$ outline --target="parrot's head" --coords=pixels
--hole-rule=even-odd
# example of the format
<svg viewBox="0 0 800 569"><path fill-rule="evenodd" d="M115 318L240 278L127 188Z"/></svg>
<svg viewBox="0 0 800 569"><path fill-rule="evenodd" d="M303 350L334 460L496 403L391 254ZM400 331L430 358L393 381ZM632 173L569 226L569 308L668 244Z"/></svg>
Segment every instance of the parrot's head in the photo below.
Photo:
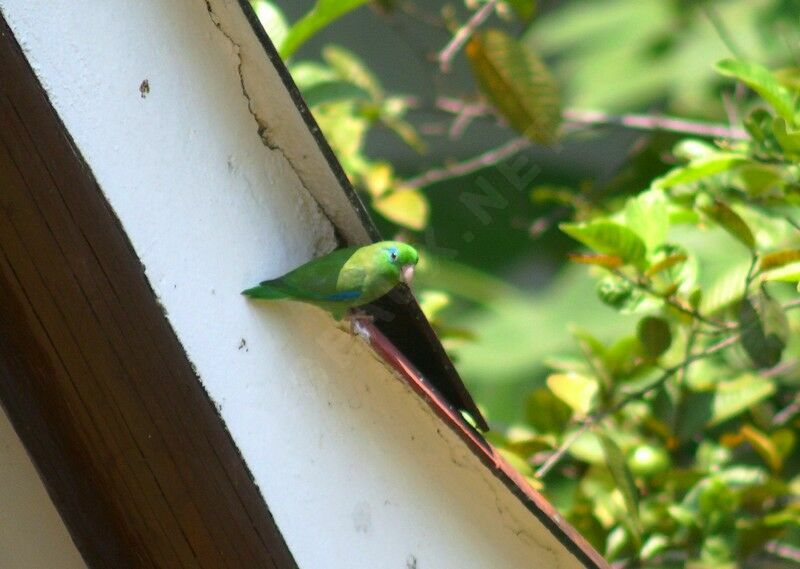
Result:
<svg viewBox="0 0 800 569"><path fill-rule="evenodd" d="M396 241L387 241L382 249L386 256L386 260L394 267L398 269L401 281L410 284L413 277L415 267L419 259L417 251L411 246L405 243Z"/></svg>

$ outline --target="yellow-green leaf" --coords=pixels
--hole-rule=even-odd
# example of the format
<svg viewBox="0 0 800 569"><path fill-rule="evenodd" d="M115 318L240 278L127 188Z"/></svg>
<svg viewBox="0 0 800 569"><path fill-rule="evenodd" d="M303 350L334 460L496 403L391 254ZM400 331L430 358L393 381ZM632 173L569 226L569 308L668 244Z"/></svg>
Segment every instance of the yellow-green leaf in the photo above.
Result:
<svg viewBox="0 0 800 569"><path fill-rule="evenodd" d="M755 91L768 103L789 123L793 125L795 118L795 100L791 92L779 82L773 74L766 68L757 64L738 60L728 59L719 62L716 67L721 74L737 79Z"/></svg>
<svg viewBox="0 0 800 569"><path fill-rule="evenodd" d="M702 211L716 222L731 235L753 251L755 245L755 239L748 225L730 206L719 200L715 200L712 204L702 207Z"/></svg>
<svg viewBox="0 0 800 569"><path fill-rule="evenodd" d="M532 140L545 144L551 143L555 138L560 119L560 102L556 83L543 61L525 44L520 43L513 37L498 29L490 29L473 36L465 49L479 86L513 128Z"/></svg>
<svg viewBox="0 0 800 569"><path fill-rule="evenodd" d="M652 185L656 188L667 189L680 184L685 184L727 171L740 164L746 163L748 159L745 155L734 153L717 153L698 159L694 160L687 165L672 169L664 176L654 181Z"/></svg>
<svg viewBox="0 0 800 569"><path fill-rule="evenodd" d="M426 227L429 216L429 205L426 197L416 189L398 189L384 194L373 201L373 207L386 218L402 226L419 231Z"/></svg>
<svg viewBox="0 0 800 569"><path fill-rule="evenodd" d="M800 262L794 262L767 272L761 277L765 280L770 281L793 282L800 282Z"/></svg>
<svg viewBox="0 0 800 569"><path fill-rule="evenodd" d="M713 426L738 415L763 400L771 396L774 392L775 386L769 379L750 374L746 374L734 380L722 382L717 386L712 403L712 413L708 425Z"/></svg>
<svg viewBox="0 0 800 569"><path fill-rule="evenodd" d="M598 391L598 384L594 379L575 373L569 373L567 374L552 374L547 379L547 386L554 394L576 412L580 415L587 415L592 408Z"/></svg>
<svg viewBox="0 0 800 569"><path fill-rule="evenodd" d="M634 232L626 227L611 221L600 219L585 224L567 223L560 224L560 229L572 237L594 250L600 253L619 256L627 263L638 265L644 260L646 253L646 247L644 241Z"/></svg>
<svg viewBox="0 0 800 569"><path fill-rule="evenodd" d="M614 440L601 431L598 435L602 446L607 466L614 480L615 484L622 495L627 510L630 517L629 526L637 543L641 543L642 525L639 517L638 500L638 492L623 453Z"/></svg>

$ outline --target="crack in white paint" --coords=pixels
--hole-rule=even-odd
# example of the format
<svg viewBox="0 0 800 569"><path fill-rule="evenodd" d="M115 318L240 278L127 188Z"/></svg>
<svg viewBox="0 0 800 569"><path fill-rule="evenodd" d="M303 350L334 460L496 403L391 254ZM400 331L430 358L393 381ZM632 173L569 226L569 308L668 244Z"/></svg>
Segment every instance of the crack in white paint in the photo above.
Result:
<svg viewBox="0 0 800 569"><path fill-rule="evenodd" d="M231 45L237 60L236 69L242 94L246 101L248 111L255 121L257 126L257 133L263 144L272 151L278 152L294 171L301 187L312 200L322 214L334 228L338 228L331 217L307 186L300 173L300 169L295 164L288 154L282 149L280 145L273 141L269 133L270 128L267 122L259 117L253 99L249 93L246 85L244 69L244 61L242 55L242 47L223 26L220 18L216 13L212 5L212 0L205 0L206 9L213 24ZM318 253L328 253L327 248L320 251L318 247Z"/></svg>

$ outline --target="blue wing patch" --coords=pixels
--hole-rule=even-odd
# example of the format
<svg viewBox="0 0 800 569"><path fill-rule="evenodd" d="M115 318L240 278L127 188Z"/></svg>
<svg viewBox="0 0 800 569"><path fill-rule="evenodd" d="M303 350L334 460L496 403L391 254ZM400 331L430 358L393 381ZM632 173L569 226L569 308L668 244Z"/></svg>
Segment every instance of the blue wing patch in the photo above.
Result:
<svg viewBox="0 0 800 569"><path fill-rule="evenodd" d="M362 293L358 290L350 290L338 292L321 298L327 301L341 301L352 300L358 298Z"/></svg>

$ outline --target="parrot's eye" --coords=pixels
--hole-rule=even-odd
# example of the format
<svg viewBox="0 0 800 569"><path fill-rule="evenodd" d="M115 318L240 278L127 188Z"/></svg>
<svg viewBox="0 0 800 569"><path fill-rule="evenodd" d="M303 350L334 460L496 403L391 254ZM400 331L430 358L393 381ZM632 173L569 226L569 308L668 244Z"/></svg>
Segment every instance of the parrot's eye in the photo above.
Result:
<svg viewBox="0 0 800 569"><path fill-rule="evenodd" d="M390 252L390 257L391 261L396 261L398 256L397 251L393 249L391 249Z"/></svg>

